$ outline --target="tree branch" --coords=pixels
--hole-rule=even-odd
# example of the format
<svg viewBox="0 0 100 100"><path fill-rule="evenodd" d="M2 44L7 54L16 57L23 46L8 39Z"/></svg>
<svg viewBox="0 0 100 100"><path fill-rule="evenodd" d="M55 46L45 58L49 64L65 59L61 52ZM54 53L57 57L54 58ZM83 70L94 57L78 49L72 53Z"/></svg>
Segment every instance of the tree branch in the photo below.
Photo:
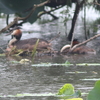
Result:
<svg viewBox="0 0 100 100"><path fill-rule="evenodd" d="M85 1L86 0L82 0L80 3L79 0L76 0L76 5L74 14L71 25L72 25L68 36L68 40L71 41L73 37L74 30L76 22L79 12Z"/></svg>
<svg viewBox="0 0 100 100"><path fill-rule="evenodd" d="M78 0L76 0L76 6L74 15L72 21L72 26L68 36L68 38L71 42L71 46L70 49L71 49L73 45L74 36L73 32L74 34L74 30L76 22L80 9L83 5L85 1L86 0L81 1L81 2L80 4Z"/></svg>
<svg viewBox="0 0 100 100"><path fill-rule="evenodd" d="M51 15L51 12L52 12L58 9L63 7L64 6L60 6L54 9L49 10L51 11L44 11L40 14L39 13L38 18L44 14L49 14L53 17L55 17ZM56 16L54 19L58 19Z"/></svg>
<svg viewBox="0 0 100 100"><path fill-rule="evenodd" d="M30 17L32 15L36 8L43 6L51 1L49 0L48 0L44 2L33 6L33 8L29 14L25 17L17 17L9 24L4 28L0 30L0 33L7 31L9 28L15 25L18 25L18 21L20 20L24 21Z"/></svg>
<svg viewBox="0 0 100 100"><path fill-rule="evenodd" d="M76 45L71 48L70 47L70 51L72 51L79 46L80 46L87 43L88 42L100 36L100 34L96 35L85 41Z"/></svg>
<svg viewBox="0 0 100 100"><path fill-rule="evenodd" d="M95 1L92 3L100 6L100 4L97 2Z"/></svg>
<svg viewBox="0 0 100 100"><path fill-rule="evenodd" d="M25 17L21 18L20 16L19 19L20 20L26 20L27 19L32 15L36 8L40 7L50 2L49 0L46 1L40 4L36 5L35 4L33 8L30 13L30 14Z"/></svg>

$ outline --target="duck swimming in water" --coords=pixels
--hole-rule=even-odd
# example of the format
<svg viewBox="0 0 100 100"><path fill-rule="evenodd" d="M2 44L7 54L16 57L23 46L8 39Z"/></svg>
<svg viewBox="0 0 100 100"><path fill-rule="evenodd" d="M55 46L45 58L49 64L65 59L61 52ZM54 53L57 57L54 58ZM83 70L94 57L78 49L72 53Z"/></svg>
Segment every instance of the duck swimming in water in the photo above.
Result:
<svg viewBox="0 0 100 100"><path fill-rule="evenodd" d="M66 45L62 47L60 52L63 54L69 53L72 54L96 54L96 51L93 49L86 46L81 46L77 47L71 51L70 52L71 45ZM77 44L79 44L79 41L76 39L74 39L73 42L72 47L76 45Z"/></svg>
<svg viewBox="0 0 100 100"><path fill-rule="evenodd" d="M8 44L6 51L11 52L13 48L17 49L18 50L28 51L32 51L35 47L36 43L38 40L38 38L33 38L22 40L20 40L22 35L22 32L19 27L17 28L16 29L12 31L11 36L12 37ZM47 41L43 39L39 39L38 45L37 46L36 51L40 51L51 50L51 44Z"/></svg>

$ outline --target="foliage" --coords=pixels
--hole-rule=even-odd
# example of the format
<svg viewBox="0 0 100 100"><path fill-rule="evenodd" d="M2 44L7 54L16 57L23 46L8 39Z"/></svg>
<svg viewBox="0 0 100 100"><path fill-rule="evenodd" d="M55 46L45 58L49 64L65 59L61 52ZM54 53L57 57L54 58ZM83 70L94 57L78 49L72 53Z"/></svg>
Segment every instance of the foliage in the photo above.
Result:
<svg viewBox="0 0 100 100"><path fill-rule="evenodd" d="M34 5L39 4L47 0L0 0L0 13L11 14L17 14L18 16L23 17L27 16L30 12L30 11L33 7ZM33 14L29 17L27 21L29 21L30 23L34 23L32 22L36 21L37 17L39 12L44 11L44 6L37 8ZM56 4L57 2L60 6L60 2L62 5L62 2L66 2L67 3L63 5L65 5L68 4L66 5L71 6L72 3L71 0L67 0L59 1L60 0L56 1L53 1L51 0L51 4L52 6L54 2Z"/></svg>
<svg viewBox="0 0 100 100"><path fill-rule="evenodd" d="M70 95L74 94L74 88L72 84L65 84L64 86L60 88L57 94L58 95Z"/></svg>
<svg viewBox="0 0 100 100"><path fill-rule="evenodd" d="M81 92L80 91L76 92L75 93L74 88L72 84L64 84L66 85L62 85L64 86L60 88L57 94L58 96L59 97L65 99L77 97L81 96Z"/></svg>
<svg viewBox="0 0 100 100"><path fill-rule="evenodd" d="M2 96L0 95L0 97L25 97L25 96L28 96L29 97L29 96L33 96L36 97L36 96L54 96L54 97L58 97L59 94L61 98L61 96L63 97L63 96L66 96L67 98L66 100L83 100L81 98L74 98L74 97L79 97L80 96L80 92L76 93L74 92L74 87L72 86L72 84L66 84L58 92L57 94L52 94L52 93L44 93L42 94L41 93L40 94L39 93L37 94L38 93L30 94L30 93L24 93L25 94L7 95L7 96L5 95L5 96ZM73 99L69 99L69 98L73 98ZM62 96L62 95L64 95ZM61 94L61 95L60 94Z"/></svg>
<svg viewBox="0 0 100 100"><path fill-rule="evenodd" d="M100 80L96 82L94 88L90 91L88 95L88 99L86 100L100 100Z"/></svg>
<svg viewBox="0 0 100 100"><path fill-rule="evenodd" d="M32 52L32 57L34 58L36 51L39 41L39 38L36 42L35 46Z"/></svg>
<svg viewBox="0 0 100 100"><path fill-rule="evenodd" d="M39 4L40 2L40 0L0 0L0 12L7 14L12 14L16 13L21 16L24 17L28 14L29 14L30 10L33 6L35 4ZM38 12L42 11L44 8L45 7L41 7L37 9L28 20L29 22L33 23L37 18ZM42 2L44 1L46 0L42 0Z"/></svg>
<svg viewBox="0 0 100 100"><path fill-rule="evenodd" d="M32 8L35 4L39 4L47 0L0 0L0 13L11 14L17 14L19 16L23 17L27 16ZM62 0L64 1L60 0L54 0L56 1L52 0L51 0L51 4L50 2L51 7L54 7L51 5L55 5L55 7L61 5L69 5L67 6L72 7L72 3L77 1L73 0ZM35 11L27 20L28 21L31 23L34 23L32 22L36 21L38 13L44 10L44 6L37 8ZM87 0L88 3L93 2L93 0Z"/></svg>
<svg viewBox="0 0 100 100"><path fill-rule="evenodd" d="M59 97L63 99L61 100L84 100L82 98L78 98L81 96L81 92L79 91L75 92L74 88L75 87L71 84L68 83L64 85L59 89L57 94L49 93L32 93L34 94L29 93L25 93L13 95L3 95L5 96L1 95L0 96L1 97L3 98L4 96L4 98L9 97L18 97L16 98L21 97L27 97L32 96L30 97L35 97L42 96L40 97L44 96L48 96ZM90 91L86 100L100 100L100 80L96 82L94 88Z"/></svg>

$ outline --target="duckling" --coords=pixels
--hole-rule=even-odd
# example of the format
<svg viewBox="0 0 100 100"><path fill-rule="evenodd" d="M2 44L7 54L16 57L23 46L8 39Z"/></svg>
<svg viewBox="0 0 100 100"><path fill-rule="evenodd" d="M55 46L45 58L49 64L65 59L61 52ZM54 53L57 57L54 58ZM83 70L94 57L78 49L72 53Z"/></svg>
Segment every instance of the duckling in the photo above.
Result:
<svg viewBox="0 0 100 100"><path fill-rule="evenodd" d="M22 32L20 28L19 27L17 28L16 29L12 31L11 35L11 39L8 44L6 51L11 52L13 48L17 49L18 50L28 51L32 51L34 48L38 39L39 38L33 38L22 40L20 40L22 36ZM47 41L43 39L39 39L38 45L36 49L38 51L52 50L51 49L51 44Z"/></svg>
<svg viewBox="0 0 100 100"><path fill-rule="evenodd" d="M74 50L70 51L70 49L71 45L66 45L62 47L60 51L62 54L70 53L73 54L96 54L96 51L93 49L86 46L80 46L75 48ZM76 38L75 40L74 38L72 46L77 45L75 44L79 44L79 42Z"/></svg>

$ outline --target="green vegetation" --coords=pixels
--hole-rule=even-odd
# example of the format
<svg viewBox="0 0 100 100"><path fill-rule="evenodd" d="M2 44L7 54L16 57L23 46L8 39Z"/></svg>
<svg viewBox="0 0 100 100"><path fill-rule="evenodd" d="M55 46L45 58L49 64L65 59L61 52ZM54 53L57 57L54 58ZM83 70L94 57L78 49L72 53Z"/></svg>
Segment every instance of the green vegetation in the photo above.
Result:
<svg viewBox="0 0 100 100"><path fill-rule="evenodd" d="M36 51L39 41L39 38L36 42L35 46L32 52L32 57L34 60L34 58Z"/></svg>
<svg viewBox="0 0 100 100"><path fill-rule="evenodd" d="M39 93L35 93L33 94L27 93L22 94L10 95L3 95L5 96L0 95L0 97L4 98L2 97L6 98L4 97L17 97L17 98L21 97L25 97L26 96L27 97L32 96L30 97L34 97L38 96L36 97L41 96L41 97L44 96L53 96L59 98L61 98L61 100L82 100L84 99L80 98L82 93L78 90L79 91L75 91L74 88L75 87L71 84L68 83L64 85L57 91L59 92L54 94L52 93L46 93L48 94L44 93L43 94ZM87 100L100 100L100 80L96 82L94 88L88 93Z"/></svg>
<svg viewBox="0 0 100 100"><path fill-rule="evenodd" d="M45 67L56 66L60 67L59 66L71 67L69 66L100 66L100 63L83 63L73 64L68 61L64 62L66 63L43 63L37 64L33 64L30 66L37 67ZM31 60L24 58L24 59L19 60L21 61L11 61L11 63L15 63L18 64L16 63L26 62L31 62ZM23 64L25 63L21 63Z"/></svg>
<svg viewBox="0 0 100 100"><path fill-rule="evenodd" d="M64 86L60 88L57 94L57 96L61 98L62 99L74 98L79 97L81 96L81 92L80 91L76 91L75 93L74 88L72 84L65 84Z"/></svg>
<svg viewBox="0 0 100 100"><path fill-rule="evenodd" d="M30 10L33 6L35 4L39 4L40 2L40 0L29 0L31 1L27 0L22 1L24 0L13 0L15 1L11 0L4 0L6 1L0 0L0 11L1 13L10 14L16 14L18 16L23 17L27 16L27 15L30 11ZM38 13L44 9L44 7L41 7L37 9L38 10L33 13L35 14L31 14L33 15L29 18L28 18L27 22L28 21L32 23L35 21L36 21ZM42 2L44 1L46 0L42 0Z"/></svg>
<svg viewBox="0 0 100 100"><path fill-rule="evenodd" d="M98 80L95 84L94 88L90 91L88 95L88 99L86 100L100 100L100 80Z"/></svg>
<svg viewBox="0 0 100 100"><path fill-rule="evenodd" d="M0 33L7 31L8 29L13 27L17 25L18 26L19 26L26 22L34 23L35 21L43 15L46 14L50 15L52 18L53 19L58 19L60 16L61 15L57 16L56 13L51 13L53 12L65 6L66 6L66 9L65 9L59 13L64 15L64 17L62 18L64 21L65 26L68 20L72 20L71 27L71 29L69 31L68 40L71 41L75 26L76 22L76 21L81 10L83 8L85 9L84 12L84 16L82 17L84 21L83 24L84 22L84 32L86 36L85 35L86 40L88 36L87 36L90 32L90 30L86 28L86 17L85 13L86 9L87 5L88 7L92 7L97 10L100 11L100 7L98 6L99 4L99 0L80 0L82 1L76 0L29 0L31 1L27 0L22 1L18 0L7 0L3 1L5 0L0 0L0 13L2 13L7 14L7 18L6 22L8 27L6 27L0 31ZM12 23L7 23L9 22L8 20L9 18L9 14L15 14L17 16L13 21ZM71 9L69 8L73 8L72 5L74 2L75 6L75 7L73 11L73 14L71 13ZM93 31L95 31L98 29L94 28ZM49 9L45 9L48 7ZM46 5L47 7L45 7Z"/></svg>

